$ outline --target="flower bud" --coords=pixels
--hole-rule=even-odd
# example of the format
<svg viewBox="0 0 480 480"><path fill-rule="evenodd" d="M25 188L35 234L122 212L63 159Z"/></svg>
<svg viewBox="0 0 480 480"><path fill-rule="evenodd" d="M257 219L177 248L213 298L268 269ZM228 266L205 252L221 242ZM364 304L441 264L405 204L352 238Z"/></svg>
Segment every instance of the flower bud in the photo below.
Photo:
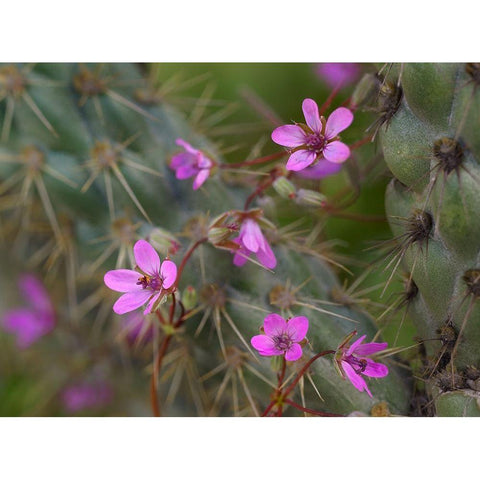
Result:
<svg viewBox="0 0 480 480"><path fill-rule="evenodd" d="M159 251L164 255L174 255L179 249L181 245L175 237L169 232L161 228L154 228L150 233L149 238L152 245Z"/></svg>
<svg viewBox="0 0 480 480"><path fill-rule="evenodd" d="M352 97L351 101L351 105L355 108L360 108L364 107L369 104L374 100L376 94L378 94L379 82L377 75L370 73L366 73L359 82L354 91Z"/></svg>
<svg viewBox="0 0 480 480"><path fill-rule="evenodd" d="M198 296L196 291L194 287L190 286L188 286L185 290L182 295L182 302L186 310L190 310L194 308L197 304L198 300Z"/></svg>
<svg viewBox="0 0 480 480"><path fill-rule="evenodd" d="M221 244L228 240L231 236L234 230L226 226L224 227L218 227L210 228L208 232L208 241L214 245Z"/></svg>
<svg viewBox="0 0 480 480"><path fill-rule="evenodd" d="M295 195L296 189L293 183L283 176L279 176L273 183L273 187L278 194L283 198L288 199Z"/></svg>
<svg viewBox="0 0 480 480"><path fill-rule="evenodd" d="M299 205L315 207L323 207L327 200L326 196L318 192L312 190L304 189L298 189L296 197L296 201Z"/></svg>

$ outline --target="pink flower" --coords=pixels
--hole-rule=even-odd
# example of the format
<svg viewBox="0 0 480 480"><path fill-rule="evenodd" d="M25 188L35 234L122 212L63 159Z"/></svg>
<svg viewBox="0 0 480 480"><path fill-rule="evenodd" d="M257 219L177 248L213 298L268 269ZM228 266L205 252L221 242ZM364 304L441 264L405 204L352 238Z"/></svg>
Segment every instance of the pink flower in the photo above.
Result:
<svg viewBox="0 0 480 480"><path fill-rule="evenodd" d="M319 76L330 86L334 88L351 84L358 78L361 69L359 64L353 63L322 63L317 66L316 71Z"/></svg>
<svg viewBox="0 0 480 480"><path fill-rule="evenodd" d="M265 238L257 222L250 218L246 218L241 224L239 236L232 241L240 245L240 248L235 253L234 260L234 264L239 267L244 265L251 253L255 253L260 263L268 268L275 268L277 262L274 254L269 244Z"/></svg>
<svg viewBox="0 0 480 480"><path fill-rule="evenodd" d="M37 278L29 274L25 274L20 277L18 285L22 295L29 304L29 307L14 309L6 312L2 324L3 328L7 331L16 335L17 345L20 349L28 348L40 338L50 332L55 327L55 311L48 294L43 285Z"/></svg>
<svg viewBox="0 0 480 480"><path fill-rule="evenodd" d="M263 327L265 334L252 337L251 342L252 346L263 356L272 356L285 355L286 361L297 361L302 355L302 348L299 343L305 338L309 324L308 320L305 316L293 317L287 321L277 314L270 314L265 317Z"/></svg>
<svg viewBox="0 0 480 480"><path fill-rule="evenodd" d="M349 347L348 343L356 334L356 330L349 335L340 346L335 356L335 362L340 369L340 373L343 378L347 377L355 387L361 392L365 390L371 398L372 395L361 375L380 378L388 375L388 366L374 361L366 357L383 350L388 347L388 343L371 343L361 344L366 337L364 334Z"/></svg>
<svg viewBox="0 0 480 480"><path fill-rule="evenodd" d="M350 155L350 148L339 140L338 134L350 126L353 120L353 114L348 108L340 107L333 111L327 120L319 115L318 107L315 101L307 98L303 101L302 106L306 124L285 125L277 128L272 132L272 139L275 143L289 148L291 154L286 166L287 170L300 171L311 165L316 161L324 159L335 164L343 163Z"/></svg>
<svg viewBox="0 0 480 480"><path fill-rule="evenodd" d="M176 171L176 179L185 179L194 176L196 176L193 183L193 189L196 190L206 181L214 164L212 160L205 156L203 152L194 148L189 144L180 138L176 140L176 144L184 148L185 152L180 153L173 156L169 167Z"/></svg>
<svg viewBox="0 0 480 480"><path fill-rule="evenodd" d="M104 277L104 281L107 287L115 291L125 293L116 302L113 307L114 312L118 314L123 314L137 309L148 301L144 314L150 313L156 302L174 285L177 275L177 268L174 262L166 260L161 264L158 254L150 244L144 240L138 240L134 246L134 254L137 266L140 272L134 270L120 269L107 272Z"/></svg>
<svg viewBox="0 0 480 480"><path fill-rule="evenodd" d="M81 382L65 388L61 395L61 400L64 407L69 413L75 413L87 409L93 409L103 407L112 401L113 397L113 393L110 387L106 384L102 382L91 383Z"/></svg>

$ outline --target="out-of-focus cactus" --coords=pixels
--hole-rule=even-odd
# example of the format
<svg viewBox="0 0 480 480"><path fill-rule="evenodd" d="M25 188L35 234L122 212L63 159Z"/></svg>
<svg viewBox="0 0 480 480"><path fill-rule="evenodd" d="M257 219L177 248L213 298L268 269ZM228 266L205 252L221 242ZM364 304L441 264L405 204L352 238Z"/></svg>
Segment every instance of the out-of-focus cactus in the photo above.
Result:
<svg viewBox="0 0 480 480"><path fill-rule="evenodd" d="M276 379L269 360L258 356L249 343L270 311L289 316L307 315L311 323L303 363L317 351L335 349L354 328L370 340L378 334L374 321L345 292L337 279L333 259L316 237L296 232L284 220L301 211L295 204L295 192L286 180L274 183L281 195L264 212L271 220L261 218L263 229L276 257L274 272L252 261L241 268L234 267L228 225L211 223L222 213L241 210L252 189L226 170L214 169L201 189L193 191L190 180L178 181L170 167L171 156L181 150L175 140L182 138L215 162L221 162L216 146L194 132L182 116L161 98L135 65L82 66L41 64L33 67L1 66L0 71L2 134L0 157L0 209L2 252L2 311L22 303L15 295L18 274L34 270L44 281L54 305L57 324L53 332L43 337L16 366L1 362L5 379L14 371L21 379L32 362L46 403L34 403L13 414L50 414L58 412L61 397L70 399L62 409L68 415L81 405L106 408L105 403L113 401L109 414L143 415L149 413L149 378L152 371L151 352L169 331L162 329L155 316L137 312L121 318L111 312L115 296L103 283L104 272L116 268L134 268L133 245L140 238L146 239L161 253L179 264L191 244L208 237L210 241L195 251L181 277L177 296L191 312L183 328L175 333L157 381L164 415L250 415L263 413ZM443 195L438 235L429 242L428 257L420 256L413 276L421 292L414 309L432 319L423 336L430 338L447 320L444 310L459 327L462 318L449 299L456 294L460 298L477 287L462 278L478 266L467 240L477 236L467 225L475 223L475 180L461 170L462 188L454 174L447 177L445 193L440 196L443 174L439 176L428 205L438 205ZM386 403L391 414L407 414L409 406L409 385L392 362L388 377L368 382L374 398L361 393L336 374L332 358L323 358L314 363L299 388L308 407L344 415L358 410L369 414L373 406ZM434 125L419 117L404 102L383 139L388 163L399 162L400 154L428 156L433 144L415 147L414 140L403 141L411 132L418 143L456 135L449 125L450 109ZM391 203L390 211L408 217L416 196L406 188L419 179L415 192L429 184L416 172L408 173L389 189L402 200ZM477 364L480 353L464 339L475 337L473 313L456 351L457 369ZM473 106L461 135L465 167L475 176L474 139L470 137ZM442 67L452 74L455 122L471 86L461 90L456 67ZM303 189L298 203L322 208L323 194ZM416 170L428 173L428 158L415 157L410 164L426 162ZM2 354L15 358L13 339ZM404 82L414 80L409 68L404 73ZM401 146L387 147L403 134ZM450 201L462 193L465 203ZM422 112L421 97L414 108ZM443 261L455 257L454 264Z"/></svg>
<svg viewBox="0 0 480 480"><path fill-rule="evenodd" d="M423 357L415 372L423 380L418 384L421 390L425 384L428 396L423 405L425 414L435 406L435 414L442 416L480 416L480 392L478 380L480 376L480 309L477 301L480 295L480 132L480 64L404 64L370 77L370 85L376 82L380 138L385 160L394 176L386 192L386 209L397 244L392 253L392 269L401 264L407 274L408 312L415 322L422 345ZM368 78L363 81L363 91L367 91Z"/></svg>

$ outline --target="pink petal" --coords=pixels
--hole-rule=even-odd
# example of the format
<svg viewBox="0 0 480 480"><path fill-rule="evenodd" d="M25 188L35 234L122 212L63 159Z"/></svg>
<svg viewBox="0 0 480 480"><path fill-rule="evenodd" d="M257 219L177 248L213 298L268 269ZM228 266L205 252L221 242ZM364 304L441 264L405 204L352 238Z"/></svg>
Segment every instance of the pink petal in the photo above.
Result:
<svg viewBox="0 0 480 480"><path fill-rule="evenodd" d="M3 326L6 331L15 334L16 338L17 348L24 349L29 347L41 337L47 333L53 328L53 324L49 323L47 318L43 315L27 309L18 309L7 312L4 318Z"/></svg>
<svg viewBox="0 0 480 480"><path fill-rule="evenodd" d="M254 220L250 219L246 219L243 223L241 229L240 235L241 241L246 248L252 252L257 252L259 248L263 245L264 239L263 235L259 226Z"/></svg>
<svg viewBox="0 0 480 480"><path fill-rule="evenodd" d="M238 266L239 267L243 266L248 260L248 258L250 254L250 252L244 248L242 244L239 249L235 251L234 259L233 260L234 265ZM239 238L232 240L236 243L240 243L238 239Z"/></svg>
<svg viewBox="0 0 480 480"><path fill-rule="evenodd" d="M144 315L146 315L150 313L155 303L159 298L162 293L162 290L160 290L156 295L152 296L152 297L148 303L144 311Z"/></svg>
<svg viewBox="0 0 480 480"><path fill-rule="evenodd" d="M365 369L362 373L367 376L372 377L377 377L379 378L384 377L389 374L388 368L386 365L379 363L375 362L371 359L367 359L367 365Z"/></svg>
<svg viewBox="0 0 480 480"><path fill-rule="evenodd" d="M298 317L294 317L287 321L287 331L289 334L291 339L295 342L299 342L305 338L309 326L309 322L306 316L299 316Z"/></svg>
<svg viewBox="0 0 480 480"><path fill-rule="evenodd" d="M138 240L134 246L134 254L137 265L142 271L154 277L159 271L161 262L159 257L157 253L153 247L149 243L144 240Z"/></svg>
<svg viewBox="0 0 480 480"><path fill-rule="evenodd" d="M307 167L312 163L313 163L317 156L317 155L314 151L302 150L304 149L293 152L290 156L288 161L286 165L286 169L293 171L298 171L303 169Z"/></svg>
<svg viewBox="0 0 480 480"><path fill-rule="evenodd" d="M348 146L343 143L339 141L334 141L327 144L323 151L324 158L330 162L338 164L343 162L349 158L350 154L350 150Z"/></svg>
<svg viewBox="0 0 480 480"><path fill-rule="evenodd" d="M273 340L269 337L265 335L259 335L252 337L251 342L252 346L258 351L260 355L266 356L279 355L283 353L275 348Z"/></svg>
<svg viewBox="0 0 480 480"><path fill-rule="evenodd" d="M169 260L165 260L161 265L160 274L163 279L163 288L167 289L171 287L174 283L176 279L177 275L177 267L174 262Z"/></svg>
<svg viewBox="0 0 480 480"><path fill-rule="evenodd" d="M276 267L277 261L275 256L270 246L266 240L264 240L263 247L258 250L256 254L259 261L262 265L266 267L272 269Z"/></svg>
<svg viewBox="0 0 480 480"><path fill-rule="evenodd" d="M310 129L317 133L321 133L322 127L321 123L317 103L313 100L308 98L303 100L302 104L302 108L305 118L306 122Z"/></svg>
<svg viewBox="0 0 480 480"><path fill-rule="evenodd" d="M339 107L331 113L326 122L325 137L328 139L334 138L336 136L341 132L350 126L353 121L353 113L348 109L344 107Z"/></svg>
<svg viewBox="0 0 480 480"><path fill-rule="evenodd" d="M173 156L170 163L170 168L176 170L182 167L194 164L195 162L195 155L189 154L191 153L182 152L184 153L180 153Z"/></svg>
<svg viewBox="0 0 480 480"><path fill-rule="evenodd" d="M294 343L285 354L285 359L288 361L295 361L302 357L302 350L301 346L297 343Z"/></svg>
<svg viewBox="0 0 480 480"><path fill-rule="evenodd" d="M201 187L201 185L205 182L208 177L210 173L210 169L202 169L197 175L193 183L193 189L196 190Z"/></svg>
<svg viewBox="0 0 480 480"><path fill-rule="evenodd" d="M304 144L306 135L303 129L297 125L285 125L275 129L272 133L271 137L274 142L280 145L287 147L295 147L300 146Z"/></svg>
<svg viewBox="0 0 480 480"><path fill-rule="evenodd" d="M351 366L346 362L342 361L341 364L344 371L347 377L351 382L357 390L361 392L366 391L371 398L372 396L370 390L369 390L365 381L361 376L357 374Z"/></svg>
<svg viewBox="0 0 480 480"><path fill-rule="evenodd" d="M385 349L388 347L388 343L367 343L363 345L361 345L355 349L355 354L359 356L365 356L370 355L374 353L376 353Z"/></svg>
<svg viewBox="0 0 480 480"><path fill-rule="evenodd" d="M325 159L320 159L316 164L309 167L296 173L298 175L303 178L316 179L320 179L338 173L342 168L342 164L333 163Z"/></svg>
<svg viewBox="0 0 480 480"><path fill-rule="evenodd" d="M24 274L19 279L19 287L25 299L29 302L31 306L37 310L45 312L52 312L53 308L47 291L41 282L34 276L30 274Z"/></svg>
<svg viewBox="0 0 480 480"><path fill-rule="evenodd" d="M264 320L264 330L266 335L270 337L278 336L286 332L287 327L287 323L285 319L284 319L278 314L273 313L266 316Z"/></svg>
<svg viewBox="0 0 480 480"><path fill-rule="evenodd" d="M182 139L181 138L177 138L179 139L176 139L176 144L182 147L189 153L196 155L198 152L198 150L194 148L188 143Z"/></svg>
<svg viewBox="0 0 480 480"><path fill-rule="evenodd" d="M197 156L197 166L202 169L207 169L211 168L213 164L212 161L201 152L199 152Z"/></svg>
<svg viewBox="0 0 480 480"><path fill-rule="evenodd" d="M360 73L360 66L355 63L322 63L317 68L317 74L330 86L334 88L341 85L344 86L348 84L353 83Z"/></svg>
<svg viewBox="0 0 480 480"><path fill-rule="evenodd" d="M359 338L353 343L352 343L347 351L347 356L349 356L353 354L366 337L366 335L364 335Z"/></svg>
<svg viewBox="0 0 480 480"><path fill-rule="evenodd" d="M196 166L190 165L186 165L181 167L176 170L176 178L181 180L189 178L197 174L199 170Z"/></svg>
<svg viewBox="0 0 480 480"><path fill-rule="evenodd" d="M108 271L104 276L104 282L108 288L118 292L129 292L143 289L142 285L137 285L138 280L143 276L136 271L123 269L118 269L116 270Z"/></svg>
<svg viewBox="0 0 480 480"><path fill-rule="evenodd" d="M113 311L118 314L122 314L127 313L136 309L143 305L149 298L152 294L151 290L146 289L139 291L126 293L119 298L113 306Z"/></svg>

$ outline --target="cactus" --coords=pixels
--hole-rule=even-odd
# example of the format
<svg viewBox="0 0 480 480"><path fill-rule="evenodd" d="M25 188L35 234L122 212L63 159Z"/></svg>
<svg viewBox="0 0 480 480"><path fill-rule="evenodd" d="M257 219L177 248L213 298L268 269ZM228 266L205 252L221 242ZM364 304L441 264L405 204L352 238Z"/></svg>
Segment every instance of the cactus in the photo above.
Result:
<svg viewBox="0 0 480 480"><path fill-rule="evenodd" d="M480 362L480 311L478 306L480 270L479 243L480 226L478 213L480 206L479 192L480 184L478 118L480 97L478 93L480 65L473 64L404 64L374 77L380 87L376 109L380 112L379 126L380 140L385 160L394 177L386 191L386 208L392 230L398 243L394 264L401 263L406 273L411 294L408 299L408 313L415 323L424 353L414 372L420 379L418 389L426 392L422 415L433 409L438 416L480 416L480 395L478 385Z"/></svg>

